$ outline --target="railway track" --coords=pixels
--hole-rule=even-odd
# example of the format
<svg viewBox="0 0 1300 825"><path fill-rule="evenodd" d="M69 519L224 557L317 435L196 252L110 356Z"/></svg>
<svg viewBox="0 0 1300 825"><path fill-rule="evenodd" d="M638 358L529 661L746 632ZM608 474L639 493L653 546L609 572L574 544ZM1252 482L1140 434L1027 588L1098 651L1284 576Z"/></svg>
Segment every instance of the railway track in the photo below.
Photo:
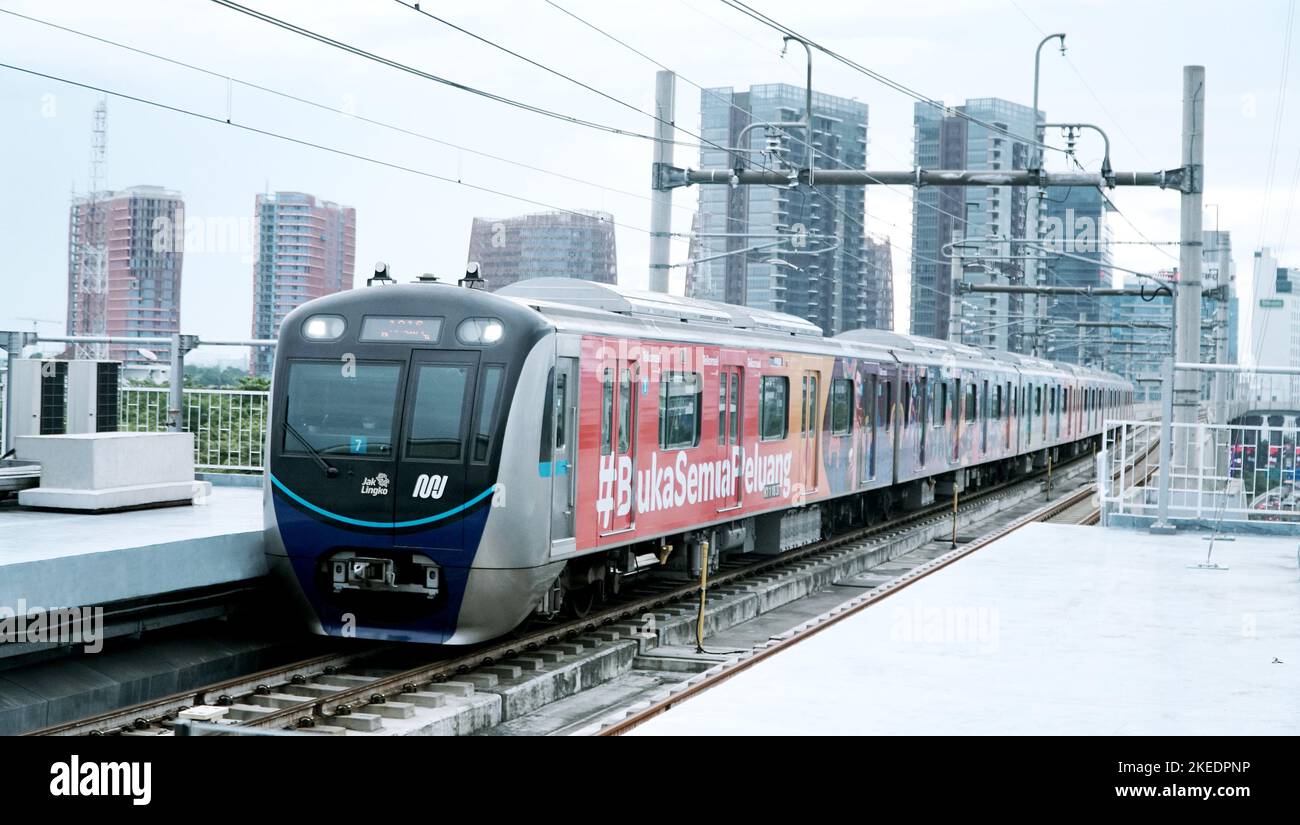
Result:
<svg viewBox="0 0 1300 825"><path fill-rule="evenodd" d="M1044 522L1095 525L1101 515L1096 500L1096 483L1091 483L1025 514L939 557L929 560L777 638L756 644L753 650L740 653L734 658L719 664L697 677L671 688L656 698L624 711L621 719L606 716L606 720L581 732L598 736L619 736L683 702L778 654L834 625L871 607L930 575L990 545L1031 523ZM1159 446L1153 443L1133 460L1134 464L1146 457ZM1141 483L1147 483L1158 469L1153 468L1144 474Z"/></svg>
<svg viewBox="0 0 1300 825"><path fill-rule="evenodd" d="M307 733L385 733L408 724L423 709L443 713L449 720L431 732L462 733L489 727L491 704L515 701L502 687L537 674L571 670L574 676L595 657L618 653L628 658L666 640L672 626L692 623L699 596L699 584L655 581L643 584L621 600L582 619L546 626L533 626L503 639L469 650L442 653L413 667L393 670L378 665L384 646L351 653L317 657L103 714L35 731L28 735L170 735L183 720L215 721L231 729L294 729ZM1043 471L964 496L955 513L950 502L939 503L877 525L855 530L775 557L729 565L709 580L710 608L758 582L780 587L784 577L821 568L843 570L877 546L913 547L944 534L951 519L977 520L999 510L1001 502L1026 499L1042 488ZM1043 508L1058 514L1087 501L1094 485L1090 483ZM1085 454L1054 469L1057 479L1076 478L1091 466L1092 458ZM527 701L520 699L511 715L527 711ZM569 695L560 690L551 701ZM875 563L895 557L886 553Z"/></svg>

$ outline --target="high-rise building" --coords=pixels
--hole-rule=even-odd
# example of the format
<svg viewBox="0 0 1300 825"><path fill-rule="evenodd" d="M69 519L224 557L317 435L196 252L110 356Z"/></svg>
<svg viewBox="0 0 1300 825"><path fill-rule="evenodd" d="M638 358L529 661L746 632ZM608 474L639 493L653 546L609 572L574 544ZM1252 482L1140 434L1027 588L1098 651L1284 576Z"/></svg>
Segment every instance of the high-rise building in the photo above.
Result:
<svg viewBox="0 0 1300 825"><path fill-rule="evenodd" d="M1229 231L1207 230L1202 232L1202 263L1201 362L1215 363L1219 361L1217 352L1221 340L1226 345L1227 363L1237 363L1237 323L1235 269L1232 257L1231 236ZM1217 374L1201 373L1202 396L1208 399Z"/></svg>
<svg viewBox="0 0 1300 825"><path fill-rule="evenodd" d="M614 219L611 213L597 211L553 211L500 219L474 218L471 230L468 260L480 263L482 276L492 290L529 278L554 277L576 278L601 283L617 283L617 266Z"/></svg>
<svg viewBox="0 0 1300 825"><path fill-rule="evenodd" d="M119 191L99 191L74 198L70 209L69 238L67 330L69 335L91 335L130 338L167 337L180 331L180 307L183 247L184 205L181 193L154 186L137 186ZM156 350L158 345L148 344L138 348L123 344L82 348L85 354L119 360L129 367L149 367L153 362L139 349Z"/></svg>
<svg viewBox="0 0 1300 825"><path fill-rule="evenodd" d="M877 239L869 236L865 239L864 257L867 262L862 287L864 313L859 326L873 329L893 330L894 317L892 247L889 238Z"/></svg>
<svg viewBox="0 0 1300 825"><path fill-rule="evenodd" d="M1107 221L1107 213L1113 209L1099 188L1047 187L1040 208L1043 215L1041 231L1048 285L1066 287L1110 287L1113 279L1112 262L1112 233ZM1105 340L1109 338L1106 328L1077 326L1079 321L1102 322L1104 299L1086 295L1054 295L1045 299L1046 329L1047 344L1043 352L1054 360L1091 365L1098 363Z"/></svg>
<svg viewBox="0 0 1300 825"><path fill-rule="evenodd" d="M355 209L297 192L276 192L257 196L255 202L257 254L254 266L254 293L252 331L254 339L274 339L282 322L291 311L306 301L351 288L354 278L356 218ZM265 348L255 348L250 358L251 373L262 376L270 375L274 352Z"/></svg>
<svg viewBox="0 0 1300 825"><path fill-rule="evenodd" d="M1115 296L1104 299L1102 319L1118 326L1102 329L1091 336L1099 346L1096 367L1122 375L1136 383L1139 400L1158 400L1161 396L1162 361L1172 352L1170 329L1172 308L1167 292L1159 288L1159 284L1149 279L1126 274L1121 286L1142 290L1141 294ZM1161 279L1171 280L1177 277L1174 271L1157 273Z"/></svg>
<svg viewBox="0 0 1300 825"><path fill-rule="evenodd" d="M1039 282L1043 275L1042 265L1034 262L1023 240L1037 230L1038 217L1037 201L1025 187L933 187L918 188L914 198L913 216L911 332L940 339L957 338L982 346L1029 352L1044 348L1036 323L1036 300L1018 295L990 293L953 298L953 275L975 274L973 281L1019 284ZM996 98L978 98L953 108L918 102L914 107L914 137L915 165L927 169L1013 170L1029 168L1034 158L1035 117L1032 108ZM949 244L961 240L962 273L954 273ZM952 329L954 319L962 323L963 333ZM971 118L993 125L993 129L975 122Z"/></svg>
<svg viewBox="0 0 1300 825"><path fill-rule="evenodd" d="M695 236L699 262L692 266L689 296L797 315L821 327L826 335L881 323L882 286L875 282L881 271L867 254L863 187L820 187L813 185L781 186L700 186L698 231ZM708 142L701 148L700 169L730 169L743 162L747 168L807 169L812 154L812 169L865 168L868 106L858 101L816 92L812 96L812 137L801 126L807 105L806 89L786 84L764 84L738 92L730 87L701 90L702 133Z"/></svg>
<svg viewBox="0 0 1300 825"><path fill-rule="evenodd" d="M1254 258L1254 293L1255 303L1252 309L1252 322L1248 340L1254 366L1300 368L1300 290L1300 269L1279 266L1270 249L1265 248L1256 252ZM1300 379L1278 377L1276 381L1260 382L1260 387L1267 387L1273 397L1265 400L1280 400L1287 397L1294 398L1300 395Z"/></svg>

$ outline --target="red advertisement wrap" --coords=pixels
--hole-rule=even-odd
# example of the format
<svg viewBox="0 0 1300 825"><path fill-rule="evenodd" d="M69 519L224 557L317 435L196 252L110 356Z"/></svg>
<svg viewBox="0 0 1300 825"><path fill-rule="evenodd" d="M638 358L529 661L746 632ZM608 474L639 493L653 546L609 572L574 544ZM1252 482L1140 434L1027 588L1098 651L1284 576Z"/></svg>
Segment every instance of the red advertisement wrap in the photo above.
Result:
<svg viewBox="0 0 1300 825"><path fill-rule="evenodd" d="M612 545L825 498L827 493L823 430L829 377L836 372L836 358L761 350L737 350L705 346L664 345L658 342L590 336L583 338L579 424L577 543L580 549ZM785 402L788 417L784 437L761 439L759 413L762 378L783 377L788 381ZM686 430L665 433L661 407L679 402L688 412ZM852 444L846 444L845 465L851 467Z"/></svg>

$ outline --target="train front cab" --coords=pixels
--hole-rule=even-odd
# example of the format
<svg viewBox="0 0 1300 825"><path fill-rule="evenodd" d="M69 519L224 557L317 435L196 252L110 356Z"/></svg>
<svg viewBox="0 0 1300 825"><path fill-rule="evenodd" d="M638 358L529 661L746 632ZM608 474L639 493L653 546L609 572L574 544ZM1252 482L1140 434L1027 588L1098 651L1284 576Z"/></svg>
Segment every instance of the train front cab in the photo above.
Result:
<svg viewBox="0 0 1300 825"><path fill-rule="evenodd" d="M486 638L510 630L523 616L477 617L482 627L466 626L459 617L473 568L484 566L481 546L497 487L508 414L525 358L548 330L537 314L484 292L443 285L393 285L340 293L307 303L285 318L276 355L264 501L268 555L272 568L289 581L318 633L397 641L446 642L458 633Z"/></svg>

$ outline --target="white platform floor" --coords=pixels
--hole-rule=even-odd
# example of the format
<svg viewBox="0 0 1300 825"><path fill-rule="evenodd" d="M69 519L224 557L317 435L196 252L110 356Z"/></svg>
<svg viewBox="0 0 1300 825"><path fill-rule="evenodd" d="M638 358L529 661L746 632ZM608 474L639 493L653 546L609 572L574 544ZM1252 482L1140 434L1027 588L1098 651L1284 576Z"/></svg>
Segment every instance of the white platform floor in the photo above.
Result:
<svg viewBox="0 0 1300 825"><path fill-rule="evenodd" d="M0 605L15 609L21 599L31 608L93 605L257 577L266 571L262 542L261 489L215 486L204 504L94 515L23 510L7 504L0 509Z"/></svg>
<svg viewBox="0 0 1300 825"><path fill-rule="evenodd" d="M1300 541L1285 538L1245 537L1215 543L1213 557L1226 571L1191 569L1205 559L1208 544L1199 533L1163 536L1095 527L1033 524L685 702L633 731L633 735L755 734L1300 734Z"/></svg>

